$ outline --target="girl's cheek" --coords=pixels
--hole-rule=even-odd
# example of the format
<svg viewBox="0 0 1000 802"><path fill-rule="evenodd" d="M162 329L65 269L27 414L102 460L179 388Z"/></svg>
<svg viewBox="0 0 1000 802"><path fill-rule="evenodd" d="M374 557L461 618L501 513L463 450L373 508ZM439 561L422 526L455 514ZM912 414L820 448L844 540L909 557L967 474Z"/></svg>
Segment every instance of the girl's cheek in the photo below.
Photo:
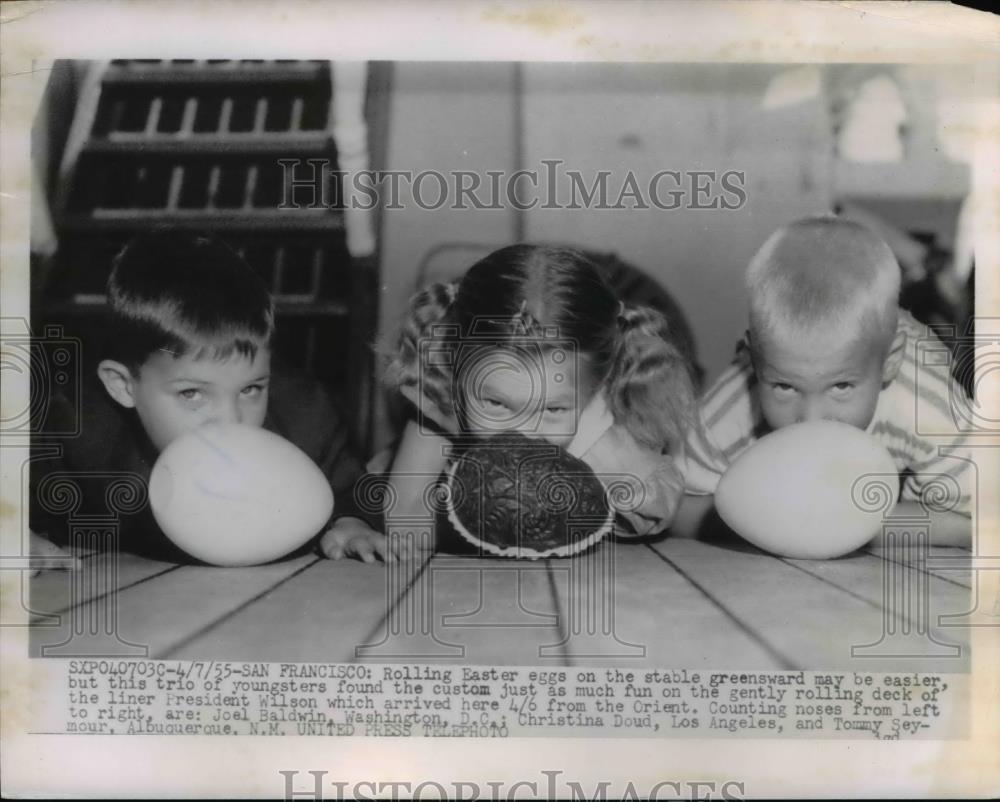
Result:
<svg viewBox="0 0 1000 802"><path fill-rule="evenodd" d="M579 420L577 415L573 413L569 413L544 423L542 433L546 440L558 445L566 445L573 440L577 433L579 426Z"/></svg>

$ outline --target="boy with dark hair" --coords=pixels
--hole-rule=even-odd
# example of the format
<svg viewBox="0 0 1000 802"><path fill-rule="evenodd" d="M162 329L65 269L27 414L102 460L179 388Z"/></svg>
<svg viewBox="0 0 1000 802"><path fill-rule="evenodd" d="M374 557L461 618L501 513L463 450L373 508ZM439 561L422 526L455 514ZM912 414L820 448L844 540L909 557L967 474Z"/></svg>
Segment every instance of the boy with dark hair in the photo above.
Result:
<svg viewBox="0 0 1000 802"><path fill-rule="evenodd" d="M76 514L108 514L110 484L129 474L146 483L158 454L177 437L208 422L233 422L263 427L291 441L313 459L327 477L335 496L335 517L329 530L345 541L382 541L359 514L353 498L354 484L364 471L348 445L348 434L325 392L313 381L271 369L271 344L274 331L273 302L264 284L243 259L213 235L161 230L136 237L117 257L108 282L109 324L107 344L95 376L84 383L79 437L67 440L58 459L38 456L32 461L30 527L59 543L67 538L65 515L42 494L44 480L56 472L69 472L78 485L81 498ZM145 503L138 510L119 513L119 548L177 562L188 560L160 531ZM54 415L73 414L63 399L53 399ZM33 535L33 549L43 553L47 548Z"/></svg>

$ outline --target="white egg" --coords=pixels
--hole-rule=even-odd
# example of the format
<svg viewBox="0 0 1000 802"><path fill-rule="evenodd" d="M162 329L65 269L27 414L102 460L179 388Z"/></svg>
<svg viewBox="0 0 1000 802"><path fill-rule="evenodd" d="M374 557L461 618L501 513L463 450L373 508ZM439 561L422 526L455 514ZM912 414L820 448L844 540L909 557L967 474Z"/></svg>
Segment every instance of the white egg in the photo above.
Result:
<svg viewBox="0 0 1000 802"><path fill-rule="evenodd" d="M160 455L150 476L149 497L154 517L165 534L184 551L205 562L222 566L243 566L263 563L287 555L320 531L333 512L333 493L324 475L304 452L278 435L263 429L239 424L211 424L197 428L170 443Z"/></svg>
<svg viewBox="0 0 1000 802"><path fill-rule="evenodd" d="M784 557L809 559L826 559L841 556L861 547L879 532L886 509L895 503L898 492L898 475L892 457L884 447L864 431L840 422L820 421L792 425L768 434L737 458L719 482L715 497L716 510L729 527L756 546Z"/></svg>

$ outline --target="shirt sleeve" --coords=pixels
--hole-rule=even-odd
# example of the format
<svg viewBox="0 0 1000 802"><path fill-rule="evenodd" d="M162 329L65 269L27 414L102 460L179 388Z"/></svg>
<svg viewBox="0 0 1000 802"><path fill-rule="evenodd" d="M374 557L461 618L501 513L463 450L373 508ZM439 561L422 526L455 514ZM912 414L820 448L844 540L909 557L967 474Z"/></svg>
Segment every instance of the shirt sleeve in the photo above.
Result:
<svg viewBox="0 0 1000 802"><path fill-rule="evenodd" d="M920 502L931 510L949 510L970 517L977 476L975 463L968 445L969 433L961 428L962 412L971 402L951 373L948 361L940 358L949 348L931 332L907 313L900 312L900 326L907 334L900 369L892 384L883 393L885 404L881 398L872 430L887 447L902 475L901 500Z"/></svg>
<svg viewBox="0 0 1000 802"><path fill-rule="evenodd" d="M948 446L940 454L930 458L927 462L915 469L906 472L901 491L901 499L919 501L930 510L952 511L970 518L975 480L975 468L971 455L964 448Z"/></svg>
<svg viewBox="0 0 1000 802"><path fill-rule="evenodd" d="M351 434L339 410L319 383L304 376L283 376L272 379L267 425L303 450L317 465L326 477L334 494L335 502L333 519L348 516L361 518L375 528L382 529L381 514L358 502L355 492L358 482L364 474L364 469L351 444Z"/></svg>
<svg viewBox="0 0 1000 802"><path fill-rule="evenodd" d="M608 491L608 495L619 516L628 523L632 532L617 530L618 534L640 536L660 533L666 529L672 521L684 489L682 476L671 455L657 453L640 445L623 426L613 425L581 457L593 470Z"/></svg>
<svg viewBox="0 0 1000 802"><path fill-rule="evenodd" d="M729 466L721 450L712 441L710 431L704 421L703 415L699 412L698 421L688 434L685 445L685 453L682 468L686 493L694 495L713 495L722 476Z"/></svg>
<svg viewBox="0 0 1000 802"><path fill-rule="evenodd" d="M694 495L713 495L721 477L739 454L743 452L757 437L762 419L755 411L752 390L755 381L752 366L745 351L739 351L736 359L705 394L700 403L696 425L688 432L682 469L686 493Z"/></svg>
<svg viewBox="0 0 1000 802"><path fill-rule="evenodd" d="M903 475L901 499L921 502L930 509L947 509L970 517L976 481L976 467L968 444L968 435L959 430L948 404L954 399L964 396L964 390L948 375L942 376L923 369L912 386L915 392L907 395L907 408L899 411L894 418L895 422L908 424L900 429L888 422L882 423L882 436ZM903 371L896 382L910 390L911 377ZM914 414L917 418L911 422L908 418Z"/></svg>

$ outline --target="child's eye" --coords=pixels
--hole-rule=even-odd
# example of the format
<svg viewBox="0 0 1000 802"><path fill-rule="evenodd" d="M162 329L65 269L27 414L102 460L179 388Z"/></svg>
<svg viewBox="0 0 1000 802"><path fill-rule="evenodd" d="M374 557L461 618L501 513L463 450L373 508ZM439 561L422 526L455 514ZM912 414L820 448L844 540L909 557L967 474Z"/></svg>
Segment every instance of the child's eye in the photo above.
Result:
<svg viewBox="0 0 1000 802"><path fill-rule="evenodd" d="M493 399L485 398L480 400L484 407L492 409L501 409L504 405L500 402Z"/></svg>
<svg viewBox="0 0 1000 802"><path fill-rule="evenodd" d="M189 402L199 401L202 396L201 390L194 388L189 388L178 391L178 396L183 400Z"/></svg>
<svg viewBox="0 0 1000 802"><path fill-rule="evenodd" d="M841 395L845 395L851 392L855 386L852 382L837 382L833 387L834 392Z"/></svg>
<svg viewBox="0 0 1000 802"><path fill-rule="evenodd" d="M243 388L242 393L244 396L251 397L256 397L260 395L265 391L266 387L260 384L255 384Z"/></svg>
<svg viewBox="0 0 1000 802"><path fill-rule="evenodd" d="M772 383L772 387L776 396L780 398L788 397L795 392L795 389L789 384L781 382Z"/></svg>
<svg viewBox="0 0 1000 802"><path fill-rule="evenodd" d="M565 413L568 409L568 407L562 406L548 406L545 411L551 414L560 414Z"/></svg>

